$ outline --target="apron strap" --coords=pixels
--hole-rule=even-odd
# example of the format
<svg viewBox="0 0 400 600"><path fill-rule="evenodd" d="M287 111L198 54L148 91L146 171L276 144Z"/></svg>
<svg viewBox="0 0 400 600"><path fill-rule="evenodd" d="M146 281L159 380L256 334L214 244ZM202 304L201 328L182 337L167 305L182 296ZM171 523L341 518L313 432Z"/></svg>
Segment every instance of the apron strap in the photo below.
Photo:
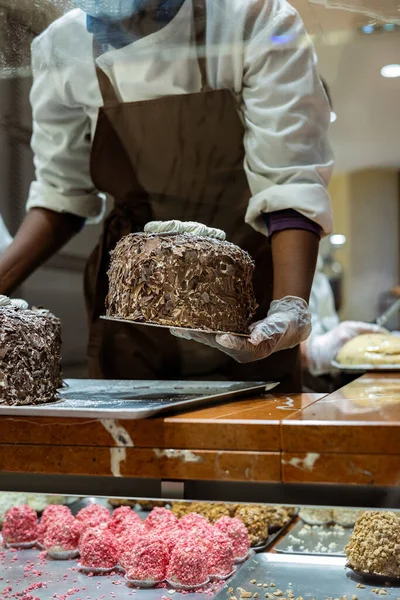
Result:
<svg viewBox="0 0 400 600"><path fill-rule="evenodd" d="M206 0L193 0L194 25L196 34L197 59L201 75L201 81L202 83L201 92L207 91L211 90L208 79L205 52L206 46L206 27L207 21ZM102 46L93 35L93 56L95 61L96 73L101 93L103 99L104 107L111 107L120 104L120 100L110 79L102 69L97 66L96 60L103 52Z"/></svg>
<svg viewBox="0 0 400 600"><path fill-rule="evenodd" d="M201 75L202 88L201 89L202 93L211 89L208 80L206 54L206 39L207 17L207 13L206 0L193 0L194 27L196 34L196 39L197 59Z"/></svg>

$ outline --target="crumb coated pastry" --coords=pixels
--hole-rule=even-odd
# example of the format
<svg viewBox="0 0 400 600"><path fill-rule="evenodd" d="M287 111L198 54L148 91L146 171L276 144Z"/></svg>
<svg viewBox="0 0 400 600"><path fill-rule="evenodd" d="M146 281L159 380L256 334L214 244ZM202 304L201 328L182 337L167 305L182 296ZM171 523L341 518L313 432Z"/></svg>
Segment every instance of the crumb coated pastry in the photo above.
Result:
<svg viewBox="0 0 400 600"><path fill-rule="evenodd" d="M138 543L144 539L148 538L150 534L148 532L143 525L132 524L125 532L120 534L117 538L120 548L120 557L119 562L121 566L125 569L130 559L133 549Z"/></svg>
<svg viewBox="0 0 400 600"><path fill-rule="evenodd" d="M92 504L84 508L79 511L76 517L78 520L82 522L85 529L97 527L102 524L107 524L111 519L111 515L108 509L104 507L97 504Z"/></svg>
<svg viewBox="0 0 400 600"><path fill-rule="evenodd" d="M40 521L41 524L46 524L50 522L59 518L63 518L67 517L74 518L69 507L62 505L48 505L43 512Z"/></svg>
<svg viewBox="0 0 400 600"><path fill-rule="evenodd" d="M243 522L237 518L223 517L215 523L215 527L220 531L228 536L232 542L235 560L241 560L247 557L250 549L250 540L247 529Z"/></svg>
<svg viewBox="0 0 400 600"><path fill-rule="evenodd" d="M130 507L125 506L121 506L114 511L111 518L107 523L107 527L112 533L118 537L124 533L126 529L133 525L138 526L142 526L142 522L138 514L133 511Z"/></svg>
<svg viewBox="0 0 400 600"><path fill-rule="evenodd" d="M208 574L207 551L205 546L189 539L184 541L176 545L172 553L167 572L167 579L169 583L189 588L193 586L197 587L207 583L209 579Z"/></svg>
<svg viewBox="0 0 400 600"><path fill-rule="evenodd" d="M179 526L186 531L191 533L204 531L208 531L212 526L208 520L203 516L196 513L190 513L182 517L179 521Z"/></svg>
<svg viewBox="0 0 400 600"><path fill-rule="evenodd" d="M191 507L193 503L181 501L177 502L172 502L171 508L171 512L179 519L188 514L190 514L190 512L196 512L191 510Z"/></svg>
<svg viewBox="0 0 400 600"><path fill-rule="evenodd" d="M357 520L349 542L345 548L346 555L350 566L360 572L400 578L400 520L393 512L373 511L366 511Z"/></svg>
<svg viewBox="0 0 400 600"><path fill-rule="evenodd" d="M38 532L38 518L36 512L30 507L22 504L21 506L13 507L6 513L2 530L3 539L6 544L22 544L34 542L37 540Z"/></svg>
<svg viewBox="0 0 400 600"><path fill-rule="evenodd" d="M62 520L54 521L48 524L44 537L43 544L46 549L52 552L66 552L75 550L78 548L81 531L80 523L75 519L67 517Z"/></svg>
<svg viewBox="0 0 400 600"><path fill-rule="evenodd" d="M214 578L222 577L223 578L232 573L234 566L235 558L233 548L233 544L230 538L215 527L213 528L205 539L207 547L207 553L208 575Z"/></svg>
<svg viewBox="0 0 400 600"><path fill-rule="evenodd" d="M115 537L108 529L96 528L91 529L87 529L82 535L79 542L79 550L81 558L81 562L82 566L97 569L111 569L117 566L120 556L119 545Z"/></svg>
<svg viewBox="0 0 400 600"><path fill-rule="evenodd" d="M235 517L241 520L246 527L249 535L251 546L255 546L264 544L268 538L269 532L269 523L265 507L258 505L243 505L238 508L235 514Z"/></svg>
<svg viewBox="0 0 400 600"><path fill-rule="evenodd" d="M150 512L145 521L145 527L150 530L164 529L176 526L178 523L178 518L169 510L163 507L156 507Z"/></svg>
<svg viewBox="0 0 400 600"><path fill-rule="evenodd" d="M153 536L149 536L141 540L133 547L129 557L125 561L124 567L126 571L127 579L132 581L143 582L147 584L154 584L162 582L165 579L170 556L167 548L163 541Z"/></svg>

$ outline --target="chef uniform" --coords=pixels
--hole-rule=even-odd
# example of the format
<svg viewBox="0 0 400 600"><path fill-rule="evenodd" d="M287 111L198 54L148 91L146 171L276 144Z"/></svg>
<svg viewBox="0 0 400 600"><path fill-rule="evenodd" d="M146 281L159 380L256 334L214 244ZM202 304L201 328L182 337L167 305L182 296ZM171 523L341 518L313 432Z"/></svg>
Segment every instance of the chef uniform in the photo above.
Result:
<svg viewBox="0 0 400 600"><path fill-rule="evenodd" d="M314 156L309 167L279 165L278 181L284 172L291 179L290 192L261 174L265 169L266 152L282 151L296 152L297 139L292 143L279 133L276 126L288 108L277 106L274 121L268 122L268 108L263 107L263 97L249 97L247 104L242 102L248 91L243 86L243 39L250 35L244 28L257 25L256 0L252 2L247 14L240 0L221 1L218 6L205 0L186 0L173 21L159 31L120 49L103 53L96 39L91 40L98 87L102 100L93 135L83 134L82 105L86 118L95 108L93 81L86 66L68 80L66 71L71 70L62 54L64 40L81 19L81 14L73 11L36 41L36 83L31 94L36 124L33 137L38 179L32 186L28 207L43 206L88 217L99 212L99 199L92 187L114 198L114 207L105 220L103 234L88 262L85 279L85 292L90 322L89 359L91 377L143 379L168 379L191 378L253 380L279 379L291 391L300 389L300 365L298 347L253 363L238 364L218 350L172 337L167 330L104 322L98 318L105 313L105 300L108 289L107 273L110 251L125 234L142 231L147 221L175 219L195 221L224 230L228 240L248 251L256 262L254 283L260 318L266 316L272 297L272 261L262 211L296 207L295 193L303 196L298 211L316 221L325 231L331 227L328 197L325 188L332 166L332 160L324 139L325 98L317 83L304 82L316 91L314 113L317 123L301 124L311 130L306 152ZM44 100L39 97L39 83L45 69L50 69L69 118L77 120L73 138L60 130L58 153L45 148L49 133L40 118L49 110L59 119L57 108L59 97ZM303 34L297 14L288 5L279 3L280 24L292 22L290 34L293 38ZM302 56L306 63L297 71L298 80L316 77L313 68L314 54L309 47ZM87 178L75 174L74 165L83 160L90 144L90 185L81 185ZM72 193L67 194L58 180L57 167L66 163ZM272 148L258 146L257 137L264 126L271 127ZM128 99L131 84L142 67L146 69L134 94L134 101ZM224 24L229 47L226 51L214 45ZM177 47L172 40L174 31L189 35L188 44ZM256 81L257 59L254 55L254 63L247 65L248 85ZM157 82L172 65L172 80L157 88ZM241 32L241 49L234 46L231 30ZM72 142L77 151L65 160L66 148ZM47 55L50 62L55 55L56 71L42 59ZM300 101L293 111L300 111L300 122L305 118ZM48 194L49 179L58 202ZM81 101L88 89L93 95L90 100ZM271 76L270 85L282 85ZM314 150L312 135L319 140ZM250 164L249 154L253 146L254 155ZM86 212L82 212L86 189ZM87 52L87 39L81 52ZM156 42L164 44L161 52ZM43 190L48 201L43 202Z"/></svg>

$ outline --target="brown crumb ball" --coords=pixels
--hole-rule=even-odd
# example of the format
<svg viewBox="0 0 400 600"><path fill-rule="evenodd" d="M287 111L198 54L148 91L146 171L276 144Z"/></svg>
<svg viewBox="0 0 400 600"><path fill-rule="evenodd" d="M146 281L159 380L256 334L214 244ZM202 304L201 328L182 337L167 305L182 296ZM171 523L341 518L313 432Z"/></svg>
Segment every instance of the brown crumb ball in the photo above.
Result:
<svg viewBox="0 0 400 600"><path fill-rule="evenodd" d="M192 512L191 507L191 503L187 502L173 502L171 506L171 510L174 515L179 519L184 516Z"/></svg>
<svg viewBox="0 0 400 600"><path fill-rule="evenodd" d="M264 544L268 537L269 532L268 527L268 519L265 507L254 505L243 505L236 510L235 517L241 520L245 525L248 531L251 544L253 546Z"/></svg>
<svg viewBox="0 0 400 600"><path fill-rule="evenodd" d="M348 544L345 549L349 565L357 571L382 575L390 577L400 577L400 520L393 512L367 511L357 519L355 527Z"/></svg>
<svg viewBox="0 0 400 600"><path fill-rule="evenodd" d="M270 529L278 529L283 527L290 521L291 517L286 507L274 506L266 506L265 511Z"/></svg>

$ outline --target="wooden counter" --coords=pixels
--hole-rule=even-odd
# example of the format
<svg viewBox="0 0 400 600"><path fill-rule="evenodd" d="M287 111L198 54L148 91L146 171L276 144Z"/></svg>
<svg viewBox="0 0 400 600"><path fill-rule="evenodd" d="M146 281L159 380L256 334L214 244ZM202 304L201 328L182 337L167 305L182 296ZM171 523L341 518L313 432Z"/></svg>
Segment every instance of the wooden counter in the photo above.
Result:
<svg viewBox="0 0 400 600"><path fill-rule="evenodd" d="M229 403L176 416L142 421L126 421L24 417L4 417L0 422L0 470L7 472L155 478L167 480L208 480L254 482L366 483L380 485L400 485L400 375L375 377L364 377L328 397L318 394L272 395Z"/></svg>

